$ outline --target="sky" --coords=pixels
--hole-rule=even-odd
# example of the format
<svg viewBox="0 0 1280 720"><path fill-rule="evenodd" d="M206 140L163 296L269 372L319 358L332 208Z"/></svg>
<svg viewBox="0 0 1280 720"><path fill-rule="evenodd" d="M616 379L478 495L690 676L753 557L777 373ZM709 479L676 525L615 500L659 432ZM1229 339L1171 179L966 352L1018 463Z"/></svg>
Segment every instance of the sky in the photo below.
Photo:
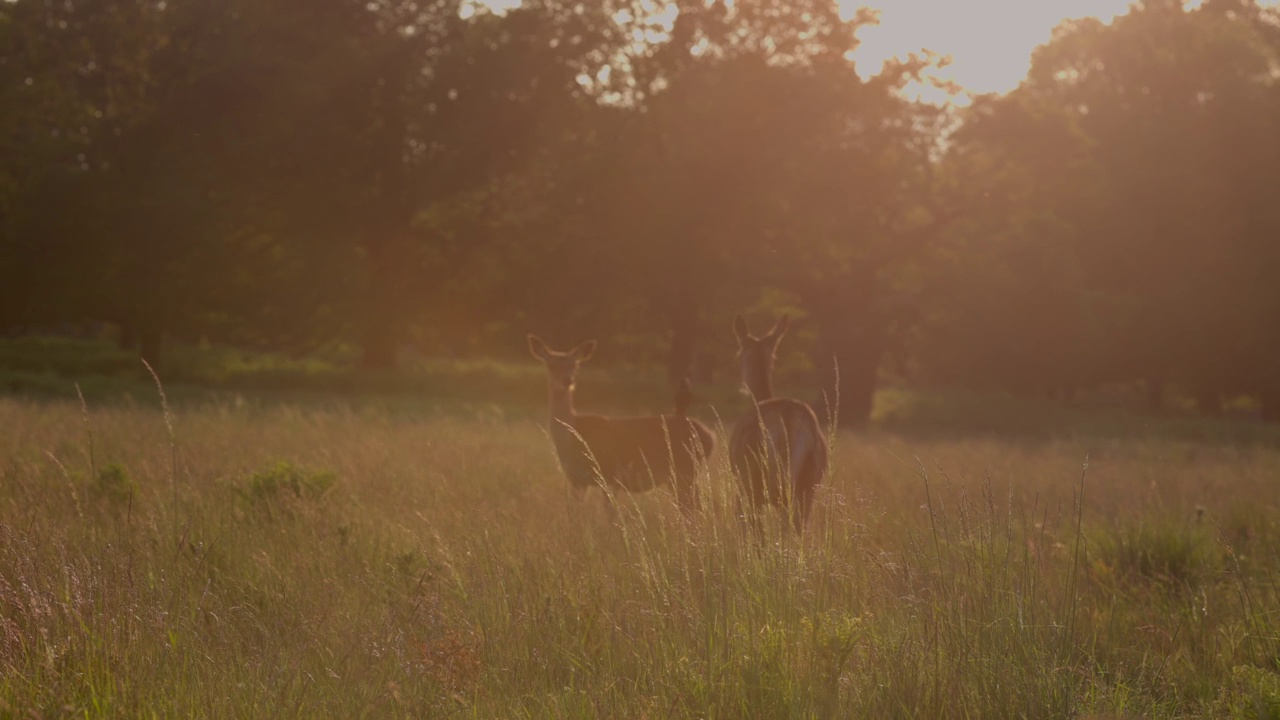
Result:
<svg viewBox="0 0 1280 720"><path fill-rule="evenodd" d="M1032 50L1050 39L1053 28L1064 20L1092 16L1108 21L1127 10L1129 0L880 0L843 0L842 5L849 16L860 6L879 7L881 24L864 28L858 33L862 43L854 55L860 74L876 74L887 59L925 48L952 58L952 64L937 74L960 84L973 93L1005 92L1014 88L1028 72ZM925 98L940 99L941 93L921 92Z"/></svg>
<svg viewBox="0 0 1280 720"><path fill-rule="evenodd" d="M876 75L886 60L926 49L951 58L951 64L936 75L955 82L973 94L1006 92L1015 88L1028 72L1034 49L1050 40L1053 29L1065 20L1096 16L1107 23L1126 11L1133 0L838 0L846 17L852 17L861 6L879 10L880 24L859 30L860 45L853 56L861 76ZM908 88L908 95L934 102L947 102L946 93L930 88ZM495 9L518 6L521 0L474 0ZM958 104L966 104L966 97L949 99ZM1263 5L1276 5L1280 0L1264 0ZM1194 7L1200 0L1187 0Z"/></svg>

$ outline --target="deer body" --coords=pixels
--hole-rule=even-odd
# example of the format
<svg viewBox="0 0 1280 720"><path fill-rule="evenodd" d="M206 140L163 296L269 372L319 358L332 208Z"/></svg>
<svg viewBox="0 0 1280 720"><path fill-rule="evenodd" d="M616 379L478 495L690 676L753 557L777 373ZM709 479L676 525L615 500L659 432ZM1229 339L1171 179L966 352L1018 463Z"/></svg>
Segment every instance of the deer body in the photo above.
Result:
<svg viewBox="0 0 1280 720"><path fill-rule="evenodd" d="M595 347L594 340L566 353L551 351L538 337L529 335L530 351L548 367L550 414L550 433L557 456L571 486L580 490L601 486L614 490L643 492L665 484L672 487L682 508L689 510L697 506L696 476L700 465L706 461L714 447L714 436L704 424L683 414L631 417L614 417L576 413L573 404L574 378L579 363L589 358Z"/></svg>
<svg viewBox="0 0 1280 720"><path fill-rule="evenodd" d="M714 441L709 430L695 420L673 416L616 418L596 415L577 415L570 419L553 417L551 432L557 455L570 483L576 487L592 487L603 483L610 488L642 493L669 482L680 491L686 484L691 485L697 472L697 463L704 460Z"/></svg>
<svg viewBox="0 0 1280 720"><path fill-rule="evenodd" d="M777 506L788 510L797 533L802 531L811 511L815 491L826 473L829 460L828 445L816 415L808 405L795 399L773 397L771 377L776 348L787 327L788 320L785 315L763 339L751 336L743 319L739 316L734 323L739 343L743 382L752 399L752 406L736 423L729 441L730 465L741 486L745 502L749 503L753 514L763 505Z"/></svg>

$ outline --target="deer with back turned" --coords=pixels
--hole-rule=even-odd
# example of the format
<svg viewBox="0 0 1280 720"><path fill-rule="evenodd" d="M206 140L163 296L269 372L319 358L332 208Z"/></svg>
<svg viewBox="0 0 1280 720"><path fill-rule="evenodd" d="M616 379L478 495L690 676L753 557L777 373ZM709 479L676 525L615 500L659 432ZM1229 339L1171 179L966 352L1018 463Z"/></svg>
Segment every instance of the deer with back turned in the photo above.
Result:
<svg viewBox="0 0 1280 720"><path fill-rule="evenodd" d="M811 512L815 492L828 468L828 445L816 415L809 405L794 399L773 397L772 374L778 344L788 328L788 316L784 315L766 335L758 338L750 334L747 324L740 315L735 319L734 328L739 347L739 358L744 389L752 398L752 407L741 416L733 428L729 443L730 465L743 493L744 517L748 514L753 525L759 530L758 509L765 505L781 507L788 512L797 533L802 532Z"/></svg>
<svg viewBox="0 0 1280 720"><path fill-rule="evenodd" d="M580 364L590 358L597 345L593 339L567 352L555 352L534 334L528 336L530 353L545 364L548 374L550 417L550 433L559 462L572 488L582 493L592 487L640 492L664 485L671 487L681 508L688 513L698 507L697 474L714 449L714 436L706 425L685 415L690 395L686 384L677 389L677 414L631 417L613 417L578 413L574 406L576 374Z"/></svg>

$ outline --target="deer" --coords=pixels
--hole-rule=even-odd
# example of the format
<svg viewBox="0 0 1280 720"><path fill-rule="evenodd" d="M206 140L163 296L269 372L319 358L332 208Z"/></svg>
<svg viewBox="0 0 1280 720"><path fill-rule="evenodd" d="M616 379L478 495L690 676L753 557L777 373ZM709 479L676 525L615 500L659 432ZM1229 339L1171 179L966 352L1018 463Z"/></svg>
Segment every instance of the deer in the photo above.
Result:
<svg viewBox="0 0 1280 720"><path fill-rule="evenodd" d="M561 467L572 489L581 497L592 487L640 493L665 485L673 490L680 507L687 515L699 507L696 476L714 450L715 436L705 424L686 415L691 396L685 381L676 391L677 414L629 417L615 417L578 413L574 406L575 377L580 365L591 357L597 345L596 340L589 340L566 352L554 351L536 335L528 334L530 353L545 365L548 373L550 435Z"/></svg>
<svg viewBox="0 0 1280 720"><path fill-rule="evenodd" d="M748 503L751 523L759 535L759 509L766 504L779 507L788 512L796 533L801 535L812 509L815 491L828 470L829 448L816 415L808 404L792 398L774 398L772 376L778 344L789 327L789 317L784 314L767 334L758 338L753 336L741 314L735 318L734 329L738 344L743 390L751 398L752 407L739 418L731 433L728 449L731 468L740 485L743 503ZM745 522L748 513L740 504L740 515Z"/></svg>

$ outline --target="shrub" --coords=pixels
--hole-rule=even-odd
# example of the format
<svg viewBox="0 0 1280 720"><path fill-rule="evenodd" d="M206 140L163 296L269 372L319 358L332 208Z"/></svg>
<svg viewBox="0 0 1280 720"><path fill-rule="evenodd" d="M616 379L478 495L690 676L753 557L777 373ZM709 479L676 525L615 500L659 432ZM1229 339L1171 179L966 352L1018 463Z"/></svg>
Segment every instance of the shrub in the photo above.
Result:
<svg viewBox="0 0 1280 720"><path fill-rule="evenodd" d="M270 467L253 474L249 479L247 486L247 493L250 497L261 500L269 500L277 497L287 491L295 497L313 499L321 497L337 482L336 474L328 471L314 471L303 468L287 461L280 461Z"/></svg>
<svg viewBox="0 0 1280 720"><path fill-rule="evenodd" d="M105 501L114 504L128 503L136 491L136 485L123 466L117 463L112 463L100 469L92 484L92 494Z"/></svg>
<svg viewBox="0 0 1280 720"><path fill-rule="evenodd" d="M1241 720L1280 720L1280 675L1255 666L1236 666L1232 671L1229 706L1229 717Z"/></svg>

